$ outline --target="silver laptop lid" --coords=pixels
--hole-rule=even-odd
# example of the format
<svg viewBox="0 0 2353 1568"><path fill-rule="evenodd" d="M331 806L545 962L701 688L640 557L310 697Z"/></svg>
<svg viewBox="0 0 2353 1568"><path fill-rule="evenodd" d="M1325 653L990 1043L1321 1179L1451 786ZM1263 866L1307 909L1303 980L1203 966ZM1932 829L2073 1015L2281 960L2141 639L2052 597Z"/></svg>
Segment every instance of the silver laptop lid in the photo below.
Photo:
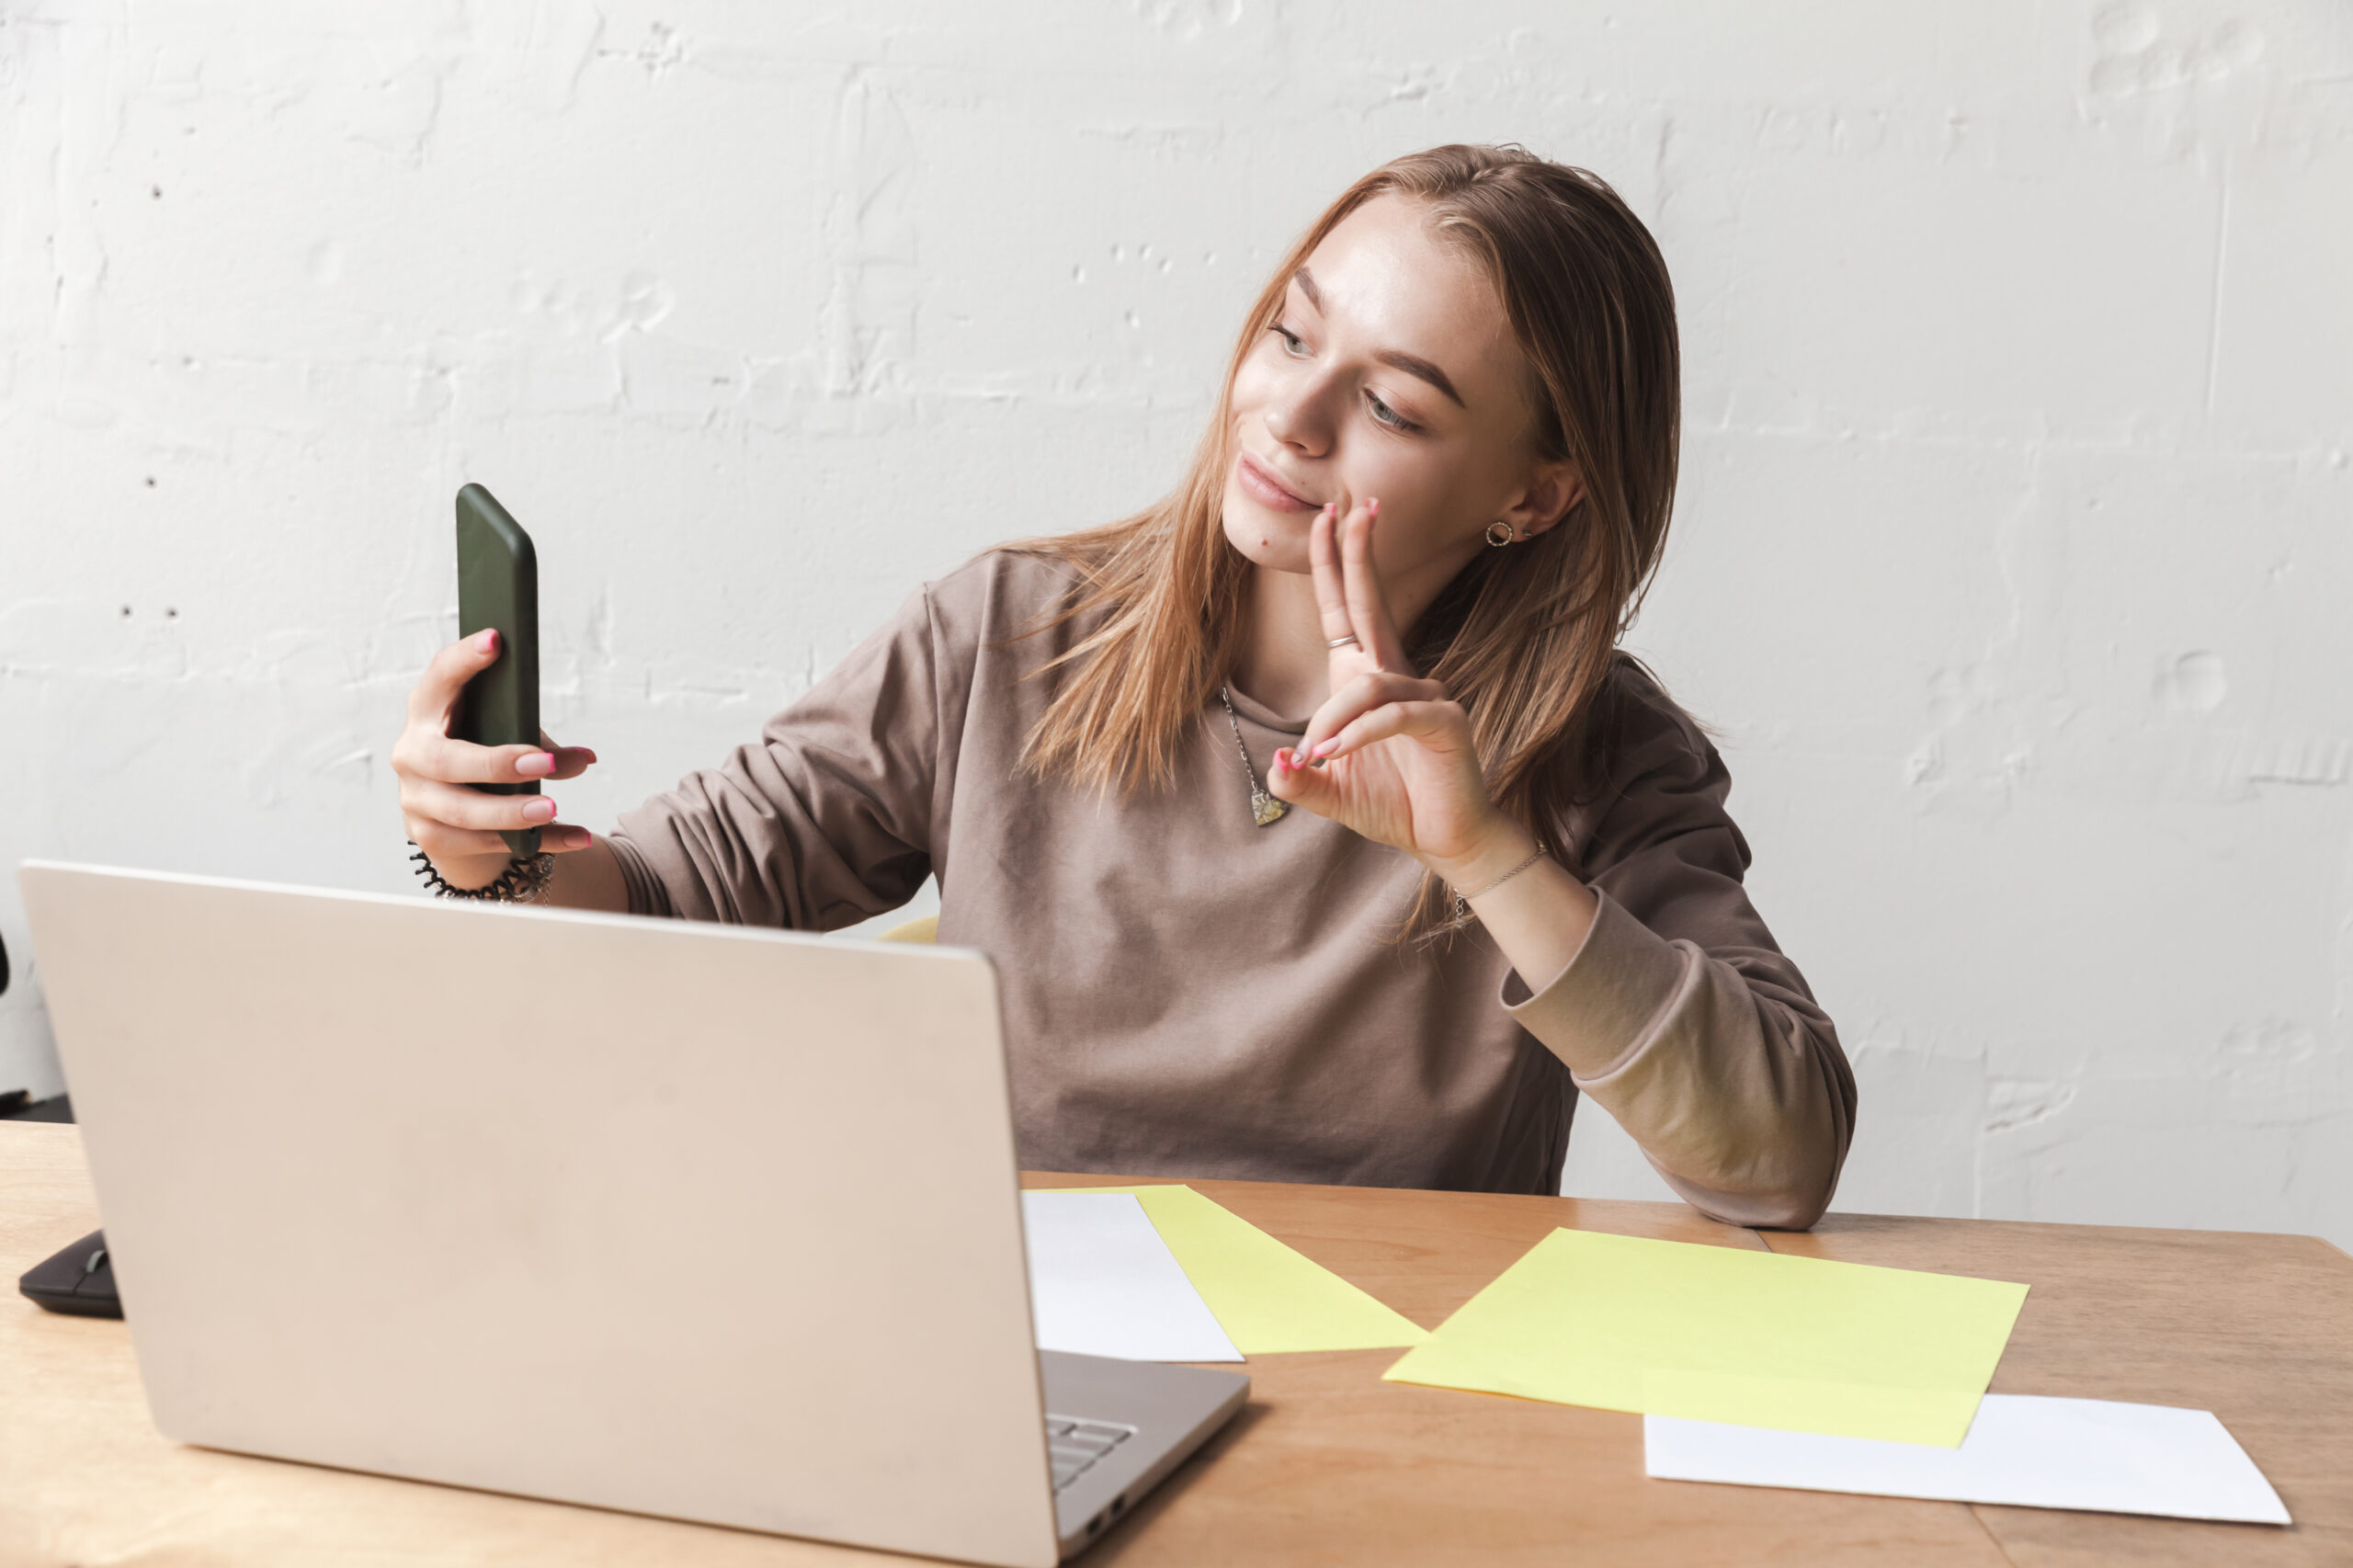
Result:
<svg viewBox="0 0 2353 1568"><path fill-rule="evenodd" d="M20 875L40 969L152 1410L165 1434L194 1444L984 1562L1053 1564L1058 1554L1028 1301L996 982L985 958L952 949L860 945L707 925L422 901L29 862Z"/></svg>

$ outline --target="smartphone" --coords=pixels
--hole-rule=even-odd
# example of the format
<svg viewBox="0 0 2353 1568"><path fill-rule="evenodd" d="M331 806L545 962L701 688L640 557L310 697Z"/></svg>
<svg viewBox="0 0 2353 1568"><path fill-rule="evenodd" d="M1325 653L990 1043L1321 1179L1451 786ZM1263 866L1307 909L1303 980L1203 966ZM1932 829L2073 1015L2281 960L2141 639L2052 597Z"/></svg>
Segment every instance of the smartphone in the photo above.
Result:
<svg viewBox="0 0 2353 1568"><path fill-rule="evenodd" d="M540 744L536 555L530 538L485 487L469 483L456 494L456 522L460 632L461 639L494 628L501 637L499 657L463 688L449 731L452 737L485 746ZM515 855L529 856L539 852L539 827L501 834ZM540 780L473 785L492 794L540 794Z"/></svg>

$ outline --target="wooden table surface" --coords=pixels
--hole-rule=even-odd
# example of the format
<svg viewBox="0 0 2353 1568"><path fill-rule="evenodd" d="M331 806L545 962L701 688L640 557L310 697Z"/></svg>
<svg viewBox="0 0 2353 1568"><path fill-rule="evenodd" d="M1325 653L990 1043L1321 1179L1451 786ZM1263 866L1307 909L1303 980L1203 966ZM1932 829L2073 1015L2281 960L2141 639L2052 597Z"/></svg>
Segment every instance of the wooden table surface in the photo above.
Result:
<svg viewBox="0 0 2353 1568"><path fill-rule="evenodd" d="M2270 1479L2298 1523L2290 1529L1648 1481L1638 1416L1380 1381L1393 1350L1253 1358L1254 1396L1243 1414L1081 1564L1533 1563L1883 1565L2353 1564L2353 1259L2319 1240L2285 1236L1834 1215L1810 1234L1760 1233L1709 1222L1679 1205L1200 1181L1195 1187L1422 1324L1433 1326L1557 1225L2019 1280L2033 1287L1992 1386L1997 1391L2111 1398L2211 1409ZM49 1315L12 1294L0 1309L0 1557L11 1568L75 1564L477 1564L483 1568L717 1568L904 1561L882 1554L189 1449L163 1440L150 1426L123 1324ZM9 1278L99 1223L74 1128L0 1122L0 1270ZM1038 1187L1106 1178L1037 1176Z"/></svg>

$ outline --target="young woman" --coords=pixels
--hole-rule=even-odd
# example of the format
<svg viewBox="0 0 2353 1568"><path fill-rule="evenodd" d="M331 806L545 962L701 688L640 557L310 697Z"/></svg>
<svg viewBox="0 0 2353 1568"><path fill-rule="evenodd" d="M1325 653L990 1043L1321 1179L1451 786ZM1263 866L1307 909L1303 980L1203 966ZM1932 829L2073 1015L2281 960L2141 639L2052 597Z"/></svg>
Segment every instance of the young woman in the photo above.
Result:
<svg viewBox="0 0 2353 1568"><path fill-rule="evenodd" d="M555 823L552 801L474 792L468 782L574 778L596 758L582 747L472 748L446 735L456 694L498 655L493 633L443 650L416 687L394 758L407 830L448 887L567 905L824 931L890 910L938 876L940 940L985 949L1001 968L1021 1159L1032 1168L1553 1192L1579 1091L1601 1102L1695 1207L1734 1223L1802 1228L1826 1207L1850 1137L1856 1091L1832 1026L1743 893L1747 846L1723 808L1730 780L1704 734L1615 643L1661 553L1677 463L1678 351L1669 278L1650 233L1598 177L1511 149L1449 146L1399 159L1359 180L1302 238L1250 312L1212 426L1172 496L1107 528L1002 547L915 593L893 620L731 758L627 814L608 836ZM545 858L512 865L496 830L540 824Z"/></svg>

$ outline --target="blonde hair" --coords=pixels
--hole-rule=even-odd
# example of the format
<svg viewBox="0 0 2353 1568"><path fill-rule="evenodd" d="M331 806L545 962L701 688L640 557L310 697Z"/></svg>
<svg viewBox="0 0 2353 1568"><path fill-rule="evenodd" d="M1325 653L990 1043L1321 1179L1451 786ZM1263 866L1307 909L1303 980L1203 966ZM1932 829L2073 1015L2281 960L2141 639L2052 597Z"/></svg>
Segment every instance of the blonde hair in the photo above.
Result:
<svg viewBox="0 0 2353 1568"><path fill-rule="evenodd" d="M1655 568L1669 524L1679 444L1679 353L1670 279L1653 236L1598 176L1511 147L1448 145L1394 159L1357 181L1300 238L1262 290L1236 341L1214 416L1176 490L1153 506L1105 528L1006 546L1060 557L1078 572L1078 587L1045 627L1102 611L1100 623L1049 665L1068 670L1024 748L1029 768L1104 790L1164 786L1174 778L1179 745L1235 661L1251 567L1222 532L1222 501L1232 460L1230 397L1235 370L1279 312L1290 280L1324 237L1364 202L1391 194L1425 203L1433 233L1470 254L1494 283L1531 373L1537 456L1573 463L1584 496L1558 526L1508 550L1485 550L1446 587L1405 641L1418 665L1467 710L1488 788L1500 808L1558 847L1560 824L1607 769L1609 726L1596 722L1620 638ZM1447 898L1429 878L1412 918L1424 930L1439 925Z"/></svg>

